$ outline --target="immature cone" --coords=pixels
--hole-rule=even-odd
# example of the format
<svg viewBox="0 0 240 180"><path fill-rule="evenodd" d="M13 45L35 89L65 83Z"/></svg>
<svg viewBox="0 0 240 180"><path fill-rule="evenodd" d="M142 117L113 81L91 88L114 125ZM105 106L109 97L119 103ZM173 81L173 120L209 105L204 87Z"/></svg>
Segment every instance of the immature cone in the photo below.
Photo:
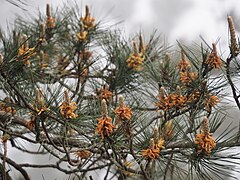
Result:
<svg viewBox="0 0 240 180"><path fill-rule="evenodd" d="M68 103L70 103L70 99L67 91L64 91L65 101Z"/></svg>
<svg viewBox="0 0 240 180"><path fill-rule="evenodd" d="M3 56L0 52L0 67L3 62Z"/></svg>
<svg viewBox="0 0 240 180"><path fill-rule="evenodd" d="M140 32L139 39L139 52L144 53L145 49L144 46L143 37L142 39L142 35Z"/></svg>
<svg viewBox="0 0 240 180"><path fill-rule="evenodd" d="M40 67L41 68L45 68L49 66L50 60L49 55L43 51L41 50L40 49L39 56L39 63L38 63Z"/></svg>
<svg viewBox="0 0 240 180"><path fill-rule="evenodd" d="M181 87L179 86L176 87L176 92L178 95L182 95L181 91Z"/></svg>
<svg viewBox="0 0 240 180"><path fill-rule="evenodd" d="M159 91L159 96L163 98L165 97L165 88L163 87L161 87Z"/></svg>
<svg viewBox="0 0 240 180"><path fill-rule="evenodd" d="M182 60L186 60L186 56L183 50L181 50L181 58Z"/></svg>
<svg viewBox="0 0 240 180"><path fill-rule="evenodd" d="M170 120L166 122L162 130L163 131L163 135L164 139L168 140L172 138L174 135L173 128L173 124L172 120Z"/></svg>
<svg viewBox="0 0 240 180"><path fill-rule="evenodd" d="M167 52L166 51L165 57L165 61L168 62L170 61L170 54Z"/></svg>
<svg viewBox="0 0 240 180"><path fill-rule="evenodd" d="M46 13L47 17L51 17L51 9L49 4L47 4L46 7Z"/></svg>
<svg viewBox="0 0 240 180"><path fill-rule="evenodd" d="M133 41L133 44L134 54L138 54L138 50L137 45L135 41Z"/></svg>
<svg viewBox="0 0 240 180"><path fill-rule="evenodd" d="M155 142L153 137L152 139L151 137L150 141L149 145L150 143L150 148L154 149L155 147Z"/></svg>
<svg viewBox="0 0 240 180"><path fill-rule="evenodd" d="M212 43L213 51L213 53L216 57L217 55L217 51L216 44L214 43Z"/></svg>
<svg viewBox="0 0 240 180"><path fill-rule="evenodd" d="M233 20L231 16L228 16L227 20L228 20L229 29L230 33L230 44L231 42L230 47L231 54L235 57L239 54L239 49L236 37L236 34L234 25Z"/></svg>
<svg viewBox="0 0 240 180"><path fill-rule="evenodd" d="M209 133L209 129L208 118L206 117L205 116L202 122L202 128L204 132L205 135L208 135Z"/></svg>
<svg viewBox="0 0 240 180"><path fill-rule="evenodd" d="M16 32L16 30L13 30L12 35L14 44L20 45L19 44L19 42L20 32Z"/></svg>
<svg viewBox="0 0 240 180"><path fill-rule="evenodd" d="M39 38L43 40L45 35L45 24L43 23L41 23L39 29L40 31Z"/></svg>
<svg viewBox="0 0 240 180"><path fill-rule="evenodd" d="M154 129L153 139L154 137L154 143L157 144L159 138L159 134L158 129L156 126Z"/></svg>
<svg viewBox="0 0 240 180"><path fill-rule="evenodd" d="M102 107L102 116L106 116L108 112L107 111L107 104L105 99L103 99L101 103Z"/></svg>
<svg viewBox="0 0 240 180"><path fill-rule="evenodd" d="M28 35L24 34L22 36L22 41L24 44L23 43L24 49L28 49L29 47L29 45L27 40L27 36Z"/></svg>
<svg viewBox="0 0 240 180"><path fill-rule="evenodd" d="M36 96L37 104L41 106L44 106L45 101L44 100L42 92L38 87L35 91L36 91L35 94L36 92Z"/></svg>
<svg viewBox="0 0 240 180"><path fill-rule="evenodd" d="M49 4L47 4L46 7L46 13L47 17L46 26L47 29L51 29L55 28L56 24L55 23L55 18L53 18L51 12L51 8Z"/></svg>
<svg viewBox="0 0 240 180"><path fill-rule="evenodd" d="M85 6L85 11L86 17L90 16L90 11L88 5Z"/></svg>
<svg viewBox="0 0 240 180"><path fill-rule="evenodd" d="M124 104L124 99L122 95L120 95L119 98L119 107L123 108Z"/></svg>

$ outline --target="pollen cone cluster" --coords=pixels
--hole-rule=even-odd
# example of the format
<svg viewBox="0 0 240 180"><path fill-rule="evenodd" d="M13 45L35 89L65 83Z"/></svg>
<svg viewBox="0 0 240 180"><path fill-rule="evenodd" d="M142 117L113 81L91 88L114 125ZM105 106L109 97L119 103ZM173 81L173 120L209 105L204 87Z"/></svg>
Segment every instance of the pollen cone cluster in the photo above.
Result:
<svg viewBox="0 0 240 180"><path fill-rule="evenodd" d="M180 71L179 73L180 75L180 82L184 84L185 85L187 85L191 83L197 79L198 78L198 74L195 72L191 72L190 67L191 69L191 65L190 63L186 58L186 56L184 52L182 51L181 53L182 57L180 61L179 62L178 67Z"/></svg>
<svg viewBox="0 0 240 180"><path fill-rule="evenodd" d="M119 99L119 107L117 107L114 111L115 114L117 115L118 123L122 122L120 121L125 121L125 120L129 121L131 119L132 115L132 111L129 107L124 104L124 101L123 96L120 96Z"/></svg>
<svg viewBox="0 0 240 180"><path fill-rule="evenodd" d="M159 156L161 150L165 148L164 146L165 142L165 140L161 137L159 137L158 131L155 127L154 131L153 138L151 138L149 144L151 145L147 148L148 149L142 150L141 155L146 159L156 160Z"/></svg>
<svg viewBox="0 0 240 180"><path fill-rule="evenodd" d="M198 154L203 153L207 155L210 155L212 151L216 146L216 143L212 135L209 131L208 119L206 118L205 117L202 123L201 133L197 134L196 135L195 142L194 142L197 146L197 152Z"/></svg>
<svg viewBox="0 0 240 180"><path fill-rule="evenodd" d="M181 109L186 104L187 98L183 95L182 95L180 91L177 90L181 87L177 87L176 91L175 93L171 93L167 95L166 95L164 87L161 87L160 90L159 97L158 95L159 101L155 104L158 109L166 111L166 110L174 108L179 109Z"/></svg>
<svg viewBox="0 0 240 180"><path fill-rule="evenodd" d="M217 53L216 44L214 43L212 44L213 48L213 52L210 53L208 58L206 62L211 68L220 68L222 66L222 62L220 58Z"/></svg>
<svg viewBox="0 0 240 180"><path fill-rule="evenodd" d="M64 92L65 97L65 101L59 106L60 112L62 116L68 119L73 119L77 117L79 116L73 112L77 109L77 104L75 102L71 102L69 97L67 91Z"/></svg>
<svg viewBox="0 0 240 180"><path fill-rule="evenodd" d="M102 103L102 117L97 119L98 123L96 129L96 133L100 135L101 135L102 139L104 139L110 136L115 128L116 128L112 123L112 118L107 115L108 114L107 111L107 104L105 100L103 98Z"/></svg>
<svg viewBox="0 0 240 180"><path fill-rule="evenodd" d="M113 95L113 93L109 90L109 86L108 85L104 85L104 87L103 88L99 88L97 91L98 96L99 100L103 100L103 99L108 103L111 99Z"/></svg>
<svg viewBox="0 0 240 180"><path fill-rule="evenodd" d="M140 43L139 41L139 47L137 47L137 45L135 41L133 41L133 45L134 53L128 58L126 62L128 67L134 69L132 70L138 71L142 70L143 67L142 66L145 59L144 52L145 54L145 50L142 37L140 33L139 39Z"/></svg>
<svg viewBox="0 0 240 180"><path fill-rule="evenodd" d="M29 66L31 64L30 60L29 60L31 56L35 55L35 48L29 48L28 40L26 35L23 35L22 38L22 42L23 44L19 47L18 52L17 61L19 61L23 63L24 65Z"/></svg>
<svg viewBox="0 0 240 180"><path fill-rule="evenodd" d="M88 39L89 31L93 29L96 25L95 23L95 19L92 17L91 16L90 11L88 6L86 6L85 9L85 16L80 18L80 33L79 31L76 35L77 37L80 42L86 42Z"/></svg>

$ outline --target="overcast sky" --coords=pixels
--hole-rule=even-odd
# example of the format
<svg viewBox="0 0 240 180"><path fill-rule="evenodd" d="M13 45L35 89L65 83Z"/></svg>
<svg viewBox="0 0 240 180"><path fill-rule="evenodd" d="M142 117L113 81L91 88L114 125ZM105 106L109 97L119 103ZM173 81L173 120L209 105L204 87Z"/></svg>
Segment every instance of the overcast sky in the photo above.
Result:
<svg viewBox="0 0 240 180"><path fill-rule="evenodd" d="M187 43L200 40L199 35L203 36L209 44L217 40L220 36L221 40L220 43L224 50L228 45L228 38L227 15L232 15L236 22L240 22L240 12L238 8L240 7L240 0L81 0L76 0L79 5L83 5L89 4L94 13L93 13L96 19L100 18L106 21L115 21L124 20L123 24L126 34L130 35L142 30L146 36L155 29L158 29L159 33L162 33L168 37L170 43L174 44L177 39ZM24 14L29 17L29 13L25 12L18 8L6 2L6 0L0 0L1 7L0 14L0 24L3 29L6 29L7 22L11 25L17 14ZM23 7L32 13L32 15L37 14L39 9L45 11L45 7L46 3L51 3L54 7L63 6L63 2L68 2L68 4L73 4L72 1L60 0L25 0L28 5ZM236 24L236 28L240 30L240 24ZM25 156L17 157L20 161ZM47 179L51 179L57 175L55 174L52 178L50 175ZM15 156L14 153L9 155ZM43 179L40 176L39 179Z"/></svg>
<svg viewBox="0 0 240 180"><path fill-rule="evenodd" d="M220 36L224 44L226 43L228 32L226 17L229 13L234 16L236 22L240 20L240 13L237 9L240 5L240 0L162 0L97 0L75 0L80 5L90 4L96 16L102 19L117 20L125 20L124 24L126 33L138 32L141 28L146 34L157 28L161 32L166 35L171 43L174 43L176 39L190 42L198 40L200 35L206 38L207 41L214 41ZM1 4L0 19L0 24L5 26L6 20L12 22L17 13L21 13L21 10L6 2L6 0L0 0ZM62 5L62 2L67 2L71 5L73 1L61 0L25 0L28 5L24 7L32 12L37 13L38 9L45 10L45 4L49 3L56 7L57 6ZM110 13L106 14L111 9ZM238 29L240 28L236 25Z"/></svg>

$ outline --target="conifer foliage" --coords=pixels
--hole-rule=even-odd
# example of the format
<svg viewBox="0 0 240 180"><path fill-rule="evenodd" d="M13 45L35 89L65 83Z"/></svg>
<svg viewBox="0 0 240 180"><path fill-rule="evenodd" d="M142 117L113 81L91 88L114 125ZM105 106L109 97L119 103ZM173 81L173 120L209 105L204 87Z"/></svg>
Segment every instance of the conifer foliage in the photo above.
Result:
<svg viewBox="0 0 240 180"><path fill-rule="evenodd" d="M45 13L31 20L17 19L12 29L8 32L0 32L1 43L0 48L0 126L2 151L0 152L2 177L7 180L12 171L19 171L26 180L32 179L28 172L28 168L35 168L37 172L42 168L53 168L76 179L92 179L91 172L97 171L105 174L105 180L114 177L121 179L222 179L227 176L234 177L233 171L239 172L239 153L233 150L240 145L239 134L240 128L238 123L231 129L230 122L226 122L227 111L224 103L226 96L232 96L240 110L239 91L236 85L240 67L238 62L239 46L232 18L228 17L230 36L230 53L227 59L223 59L218 49L218 44L214 43L210 46L204 42L199 46L188 47L178 42L177 52L171 48L155 33L149 37L145 37L140 33L129 39L124 37L120 30L105 27L99 18L94 16L90 8L86 6L84 10L79 12L79 8L66 7L60 11L53 11L48 3ZM36 164L15 162L14 158L8 156L8 150L15 150L31 154L48 154L55 159L55 163ZM28 149L30 144L38 145L37 149ZM229 87L232 91L227 95L224 90Z"/></svg>

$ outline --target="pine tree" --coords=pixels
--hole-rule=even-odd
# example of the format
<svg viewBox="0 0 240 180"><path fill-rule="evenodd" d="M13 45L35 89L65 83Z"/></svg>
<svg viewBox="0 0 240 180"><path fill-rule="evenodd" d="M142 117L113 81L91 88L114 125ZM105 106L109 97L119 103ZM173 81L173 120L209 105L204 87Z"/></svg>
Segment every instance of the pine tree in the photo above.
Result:
<svg viewBox="0 0 240 180"><path fill-rule="evenodd" d="M239 46L232 18L228 17L230 36L230 54L225 60L218 51L218 43L214 43L210 46L205 41L199 46L188 47L178 42L178 50L169 46L155 33L147 39L140 33L130 39L125 37L119 29L106 27L94 16L87 5L83 13L77 8L66 7L60 11L53 12L47 3L46 12L31 20L17 19L9 32L0 31L0 88L1 92L0 111L0 130L2 134L2 144L3 150L0 154L2 161L1 168L3 179L9 179L9 164L21 173L26 180L30 179L27 168L53 168L79 179L92 179L90 172L99 170L105 174L105 180L115 176L119 179L221 179L228 177L234 178L233 171L238 172L239 154L233 151L240 143L239 139L240 131L239 125L223 127L229 112L223 101L232 95L240 110L239 91L236 85L240 68L238 62ZM18 163L8 157L8 149L16 149L29 154L49 154L57 159L56 163L51 164L47 162L43 164ZM40 145L38 149L32 152L24 142ZM229 96L224 90L229 86L232 90Z"/></svg>

